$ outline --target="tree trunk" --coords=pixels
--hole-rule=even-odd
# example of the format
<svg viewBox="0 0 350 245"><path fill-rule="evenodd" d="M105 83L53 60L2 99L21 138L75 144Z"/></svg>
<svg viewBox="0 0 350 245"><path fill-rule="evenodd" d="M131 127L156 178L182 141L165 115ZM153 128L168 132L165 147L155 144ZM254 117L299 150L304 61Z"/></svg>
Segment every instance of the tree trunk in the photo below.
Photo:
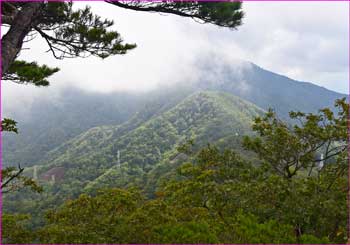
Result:
<svg viewBox="0 0 350 245"><path fill-rule="evenodd" d="M4 35L1 41L2 43L2 52L1 50L2 58L2 66L1 64L2 71L2 75L7 73L10 66L14 61L20 51L22 47L23 41L26 36L30 31L33 26L33 22L39 11L40 7L42 3L38 2L29 2L23 6L23 7L15 17L8 32Z"/></svg>

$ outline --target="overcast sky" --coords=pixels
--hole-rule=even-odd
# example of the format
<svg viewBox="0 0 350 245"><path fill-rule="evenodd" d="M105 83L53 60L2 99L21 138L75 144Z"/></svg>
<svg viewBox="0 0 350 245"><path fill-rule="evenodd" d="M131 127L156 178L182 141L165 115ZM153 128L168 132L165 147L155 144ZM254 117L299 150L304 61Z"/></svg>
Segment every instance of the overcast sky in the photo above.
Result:
<svg viewBox="0 0 350 245"><path fill-rule="evenodd" d="M298 80L311 82L338 92L348 93L348 28L348 11L349 7L347 2L244 2L243 7L245 13L244 24L235 31L211 25L203 25L188 19L170 15L166 16L153 13L142 13L121 9L103 2L77 2L76 6L90 5L95 13L104 17L115 20L114 29L118 31L126 42L136 43L139 47L123 56L115 56L103 60L96 58L55 60L50 53L45 53L47 46L43 40L37 39L25 45L31 49L22 51L20 58L30 61L36 60L41 64L60 67L61 71L52 77L50 88L38 88L10 83L2 84L2 95L3 103L22 103L39 95L48 94L52 95L62 88L74 86L93 91L106 92L116 90L139 90L152 89L158 84L170 83L189 80L194 76L196 62L200 59L213 55L221 57L226 60L243 60L250 61L266 69Z"/></svg>

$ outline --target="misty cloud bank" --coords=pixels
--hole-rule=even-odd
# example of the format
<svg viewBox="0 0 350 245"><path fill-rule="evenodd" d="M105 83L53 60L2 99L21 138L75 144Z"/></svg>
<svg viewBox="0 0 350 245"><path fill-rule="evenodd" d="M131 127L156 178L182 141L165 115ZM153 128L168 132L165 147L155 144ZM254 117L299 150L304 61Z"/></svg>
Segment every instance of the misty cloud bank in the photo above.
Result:
<svg viewBox="0 0 350 245"><path fill-rule="evenodd" d="M248 63L241 60L251 61L266 69L289 76L293 79L312 82L338 92L348 93L348 22L347 3L343 2L328 3L324 2L282 3L244 3L243 7L246 13L243 26L234 31L210 25L201 25L191 20L175 16L163 16L158 14L140 13L120 9L102 2L88 3L97 14L115 20L115 29L119 31L126 42L138 44L138 48L123 56L116 56L103 60L96 58L55 60L50 53L45 52L47 48L43 40L37 39L25 45L31 49L22 51L20 58L30 61L34 59L40 63L60 67L61 71L52 77L50 88L38 88L6 82L2 84L3 107L5 111L11 111L28 106L40 96L58 100L63 99L60 92L68 88L75 88L102 93L114 91L132 91L137 92L148 91L161 86L170 86L177 83L188 83L196 81L202 77L210 78L218 84L225 65L236 68L238 74L242 68L247 69ZM248 92L250 88L241 80L237 84L243 92ZM77 7L87 4L79 1Z"/></svg>

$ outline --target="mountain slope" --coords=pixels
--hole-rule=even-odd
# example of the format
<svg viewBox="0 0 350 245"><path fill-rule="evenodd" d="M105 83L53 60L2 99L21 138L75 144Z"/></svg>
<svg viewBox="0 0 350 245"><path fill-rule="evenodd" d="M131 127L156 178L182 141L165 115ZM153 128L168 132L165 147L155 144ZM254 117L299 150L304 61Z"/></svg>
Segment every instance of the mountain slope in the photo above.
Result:
<svg viewBox="0 0 350 245"><path fill-rule="evenodd" d="M104 94L80 91L76 89L64 90L58 94L58 98L44 97L37 98L31 106L25 110L21 108L17 111L12 111L4 108L4 117L9 117L13 118L18 122L19 134L7 133L3 133L3 165L15 165L30 166L35 164L44 158L47 153L67 141L93 127L105 125L118 125L123 123L128 120L128 124L124 124L119 130L126 131L136 127L145 120L173 106L193 91L179 86L168 91L153 91L142 93L137 93L117 92Z"/></svg>
<svg viewBox="0 0 350 245"><path fill-rule="evenodd" d="M76 137L48 154L48 158L41 162L40 173L44 173L55 167L63 167L65 171L64 183L70 183L79 181L82 187L86 188L100 187L105 184L117 186L124 186L138 178L144 178L146 173L150 172L158 163L163 162L173 154L177 146L191 137L201 146L228 136L239 136L250 132L251 123L253 118L262 113L262 110L250 103L229 94L216 92L198 92L188 97L175 106L157 116L145 120L141 125L119 135L118 130L124 126L107 126L94 128ZM120 155L118 162L118 150Z"/></svg>
<svg viewBox="0 0 350 245"><path fill-rule="evenodd" d="M293 110L297 110L305 112L314 112L323 107L331 107L336 99L346 96L346 95L334 92L310 83L300 82L263 69L251 63L242 61L233 63L220 61L216 62L206 60L199 62L198 79L194 82L183 81L183 83L161 87L153 91L136 94L122 92L106 94L89 93L76 90L64 91L59 99L45 98L38 98L24 116L17 112L5 111L4 117L14 117L19 123L19 135L3 133L3 165L14 165L31 166L44 159L48 160L47 153L78 135L93 127L105 125L120 125L113 133L114 137L118 137L138 127L144 122L159 115L175 105L191 93L206 90L230 93L246 100L265 110L271 107L284 119L288 119L288 113Z"/></svg>
<svg viewBox="0 0 350 245"><path fill-rule="evenodd" d="M200 65L203 72L195 84L198 87L207 90L221 91L233 94L253 103L266 110L271 107L284 119L288 118L288 113L291 111L315 112L319 109L325 107L329 107L333 105L335 100L346 96L345 94L341 94L316 85L311 83L297 81L284 76L266 70L252 63L240 61L232 65L225 63L217 63L211 64L207 63Z"/></svg>
<svg viewBox="0 0 350 245"><path fill-rule="evenodd" d="M23 166L30 166L42 159L43 155L68 140L93 127L102 125L119 124L129 119L143 104L141 96L137 96L133 94L124 93L102 94L85 92L75 89L62 91L57 98L45 97L36 99L31 106L25 105L26 110L23 114L23 109L16 111L4 111L4 116L13 118L18 122L19 134L7 133L3 133L3 165L16 165L20 163Z"/></svg>

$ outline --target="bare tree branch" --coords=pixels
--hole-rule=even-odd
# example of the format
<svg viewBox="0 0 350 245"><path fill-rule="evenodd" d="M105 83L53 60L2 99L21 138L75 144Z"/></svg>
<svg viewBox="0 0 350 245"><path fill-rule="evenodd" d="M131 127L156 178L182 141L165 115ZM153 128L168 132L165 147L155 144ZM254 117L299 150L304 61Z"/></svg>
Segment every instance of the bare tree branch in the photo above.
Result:
<svg viewBox="0 0 350 245"><path fill-rule="evenodd" d="M24 170L24 168L23 168L19 165L18 167L19 169L16 173L10 176L10 178L8 178L5 182L1 184L1 189L5 189L3 188L7 187L8 184L16 178L20 176Z"/></svg>

